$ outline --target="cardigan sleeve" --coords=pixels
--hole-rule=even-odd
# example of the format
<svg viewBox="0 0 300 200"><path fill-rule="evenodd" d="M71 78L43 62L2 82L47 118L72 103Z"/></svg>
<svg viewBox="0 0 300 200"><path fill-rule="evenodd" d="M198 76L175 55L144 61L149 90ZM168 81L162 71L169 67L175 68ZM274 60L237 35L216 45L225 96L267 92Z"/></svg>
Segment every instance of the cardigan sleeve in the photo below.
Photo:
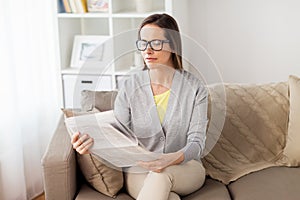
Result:
<svg viewBox="0 0 300 200"><path fill-rule="evenodd" d="M125 90L124 86L118 93L114 104L114 114L117 120L122 123L122 125L126 126L127 128L131 129L131 112L128 99Z"/></svg>
<svg viewBox="0 0 300 200"><path fill-rule="evenodd" d="M182 149L181 150L184 154L184 159L183 163L194 159L199 160L203 152L205 146L206 134L207 125L208 121L207 116L208 98L208 94L207 89L203 86L199 88L198 93L197 93L195 98L194 105L189 125L189 129L187 133L187 142L186 146Z"/></svg>

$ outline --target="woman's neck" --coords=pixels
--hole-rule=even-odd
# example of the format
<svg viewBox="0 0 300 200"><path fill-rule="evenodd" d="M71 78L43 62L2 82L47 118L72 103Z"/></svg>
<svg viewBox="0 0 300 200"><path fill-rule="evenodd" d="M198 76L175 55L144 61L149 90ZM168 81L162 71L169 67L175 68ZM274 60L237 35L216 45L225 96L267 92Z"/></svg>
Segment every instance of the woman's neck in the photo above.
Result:
<svg viewBox="0 0 300 200"><path fill-rule="evenodd" d="M151 84L153 84L165 87L166 88L170 88L172 83L173 78L175 71L176 70L172 67L164 66L160 66L153 69L149 68L149 74L151 82Z"/></svg>

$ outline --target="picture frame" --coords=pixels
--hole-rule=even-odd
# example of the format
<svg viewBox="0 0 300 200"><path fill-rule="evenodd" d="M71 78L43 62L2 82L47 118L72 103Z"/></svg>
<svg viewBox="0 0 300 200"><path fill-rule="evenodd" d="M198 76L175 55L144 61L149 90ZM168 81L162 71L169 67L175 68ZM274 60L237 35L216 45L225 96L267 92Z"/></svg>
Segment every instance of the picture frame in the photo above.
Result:
<svg viewBox="0 0 300 200"><path fill-rule="evenodd" d="M113 58L113 46L112 41L110 36L90 35L75 35L74 40L71 59L70 67L73 68L80 68L84 67L89 68L101 68L105 67L109 65Z"/></svg>

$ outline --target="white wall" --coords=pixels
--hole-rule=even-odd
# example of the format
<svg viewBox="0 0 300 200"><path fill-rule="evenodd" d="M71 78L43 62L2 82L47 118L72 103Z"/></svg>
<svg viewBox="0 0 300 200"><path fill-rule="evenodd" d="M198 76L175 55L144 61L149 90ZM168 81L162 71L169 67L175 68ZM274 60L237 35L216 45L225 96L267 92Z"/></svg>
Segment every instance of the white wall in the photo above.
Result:
<svg viewBox="0 0 300 200"><path fill-rule="evenodd" d="M204 46L218 67L224 82L253 83L262 83L278 81L286 81L289 74L294 74L300 76L300 0L195 0L186 0L188 4L187 7L188 27L179 17L179 23L184 23L182 32L194 39ZM199 57L199 53L190 48L185 48L185 53L194 58ZM210 66L203 70L208 70L205 74L208 80L215 80L213 73ZM200 66L204 64L198 62Z"/></svg>

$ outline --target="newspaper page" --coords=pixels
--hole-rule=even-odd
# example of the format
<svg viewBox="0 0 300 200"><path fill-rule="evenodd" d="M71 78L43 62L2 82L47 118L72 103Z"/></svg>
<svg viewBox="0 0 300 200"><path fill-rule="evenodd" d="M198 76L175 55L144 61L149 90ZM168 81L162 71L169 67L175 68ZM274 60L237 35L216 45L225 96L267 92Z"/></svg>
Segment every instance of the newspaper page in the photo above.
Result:
<svg viewBox="0 0 300 200"><path fill-rule="evenodd" d="M149 151L140 146L138 141L132 132L128 133L129 130L121 127L119 123L114 116L113 111L108 111L99 113L72 117L65 119L65 123L70 135L80 131L80 134L87 134L94 139L94 145L88 150L92 153L107 161L117 167L125 167L136 166L137 161L149 161L157 159L160 155L160 154ZM122 132L115 127L117 125L121 128ZM125 129L127 133L124 133Z"/></svg>

